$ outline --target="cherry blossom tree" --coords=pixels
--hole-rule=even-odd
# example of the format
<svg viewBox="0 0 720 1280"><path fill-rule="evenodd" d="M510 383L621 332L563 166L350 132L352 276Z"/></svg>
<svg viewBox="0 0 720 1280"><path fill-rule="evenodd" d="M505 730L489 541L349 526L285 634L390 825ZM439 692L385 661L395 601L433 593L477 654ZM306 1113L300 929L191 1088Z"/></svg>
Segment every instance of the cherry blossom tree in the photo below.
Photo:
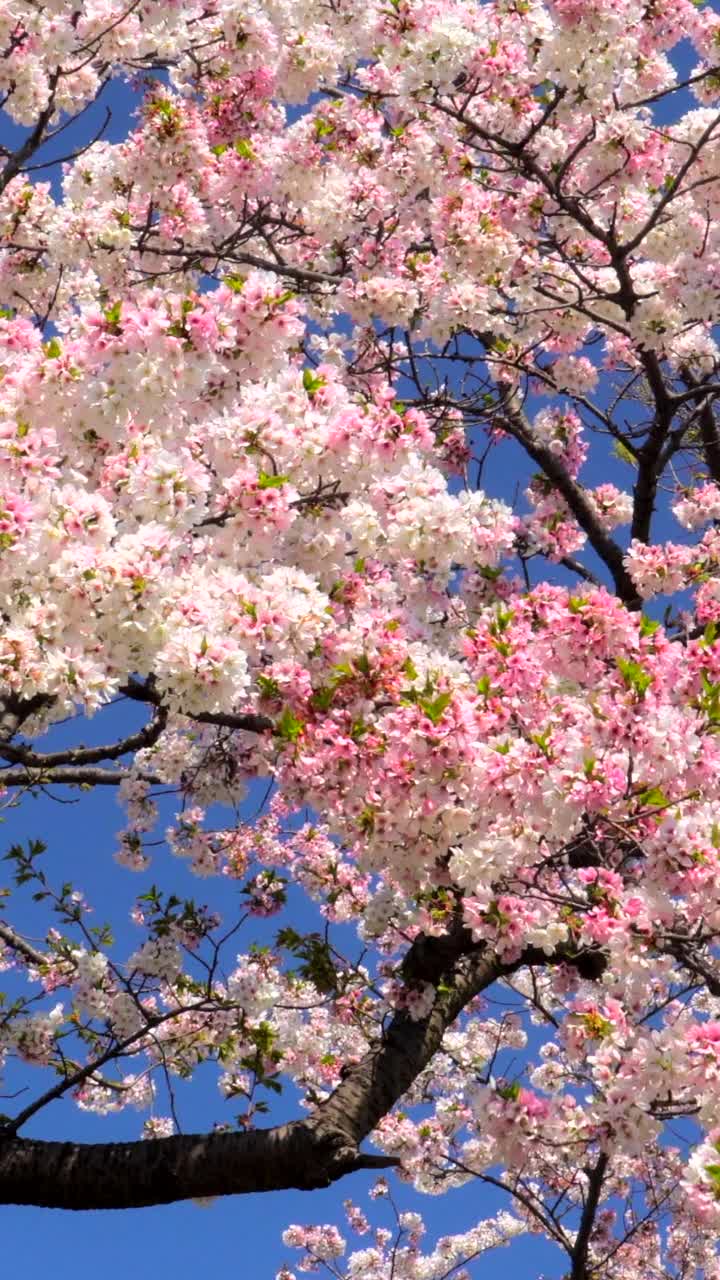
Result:
<svg viewBox="0 0 720 1280"><path fill-rule="evenodd" d="M5 0L0 6L0 90L6 123L0 180L0 762L8 886L0 899L0 1057L27 1082L0 1119L0 1202L71 1208L121 1208L330 1183L363 1168L383 1171L373 1195L390 1206L389 1229L347 1201L350 1247L336 1225L290 1227L287 1264L359 1280L432 1280L482 1274L484 1253L530 1231L551 1241L567 1280L717 1280L720 1276L720 360L720 9L688 0L105 0ZM100 787L125 806L114 875L138 878L134 949L123 951L66 874L49 832L14 843L14 816L36 796L78 799ZM503 1192L506 1208L428 1246L420 1217L396 1206L397 1179L432 1194L469 1182ZM217 1124L204 1135L185 1133L172 1082L216 1064ZM137 1142L73 1142L72 1104L100 1114L139 1109ZM124 80L138 107L121 142L76 131ZM178 893L176 859L222 885L222 914ZM28 1137L27 1126L66 1103L68 1142ZM284 1088L300 1098L295 1119L273 1124L273 1097ZM24 927L26 898L46 915L42 937ZM302 892L320 924L310 932L292 911ZM78 737L57 737L70 716Z"/></svg>

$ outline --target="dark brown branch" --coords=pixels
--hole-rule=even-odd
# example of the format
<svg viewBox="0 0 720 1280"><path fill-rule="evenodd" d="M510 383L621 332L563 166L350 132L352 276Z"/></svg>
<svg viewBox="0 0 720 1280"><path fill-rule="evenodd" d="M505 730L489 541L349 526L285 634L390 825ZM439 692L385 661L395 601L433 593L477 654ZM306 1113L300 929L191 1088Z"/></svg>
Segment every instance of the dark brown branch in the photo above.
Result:
<svg viewBox="0 0 720 1280"><path fill-rule="evenodd" d="M608 1156L601 1152L594 1167L588 1171L588 1188L580 1224L571 1255L572 1265L569 1280L589 1280L591 1271L588 1267L588 1249L591 1235L597 1212L602 1187L608 1164Z"/></svg>
<svg viewBox="0 0 720 1280"><path fill-rule="evenodd" d="M443 984L430 1015L422 1021L412 1021L404 1011L395 1015L380 1041L347 1074L334 1093L307 1118L267 1130L229 1134L184 1135L147 1142L95 1144L45 1142L8 1136L0 1139L0 1202L73 1209L138 1207L193 1198L297 1188L306 1190L325 1186L357 1169L387 1167L397 1163L394 1159L360 1153L359 1145L404 1093L438 1050L446 1030L478 992L525 965L572 963L587 977L599 975L605 962L600 955L590 952L574 957L560 950L550 957L530 949L511 965L473 943L467 930L460 928L441 938L420 937L412 944L403 968L405 978Z"/></svg>
<svg viewBox="0 0 720 1280"><path fill-rule="evenodd" d="M256 733L265 733L273 730L274 724L270 718L256 713L207 713L191 714L180 712L194 722ZM121 687L120 693L124 696L136 701L145 702L160 708L162 704L162 693L150 682L144 684L132 678L127 684Z"/></svg>
<svg viewBox="0 0 720 1280"><path fill-rule="evenodd" d="M40 170L71 163L83 155L102 138L110 122L112 115L110 108L106 108L104 120L91 138L80 147L66 154L44 162L25 166L24 172L35 172ZM45 143L49 143L62 132L84 114L85 108L69 121L44 139ZM92 101L94 106L97 101L97 97Z"/></svg>
<svg viewBox="0 0 720 1280"><path fill-rule="evenodd" d="M693 85L701 82L711 77L717 77L720 70L718 66L714 65L683 80L678 81L665 88L641 98L621 103L621 110L625 112L631 111L643 106L647 106L664 99L673 94L682 92Z"/></svg>
<svg viewBox="0 0 720 1280"><path fill-rule="evenodd" d="M601 586L600 580L588 568L575 558L568 555L561 558L559 562L562 566L573 572L590 584L597 587Z"/></svg>
<svg viewBox="0 0 720 1280"><path fill-rule="evenodd" d="M626 259L639 247L657 224L668 205L681 194L685 194L685 190L681 190L683 182L704 148L712 139L712 135L720 125L720 114L718 114L703 131L697 141L690 146L688 155L680 167L671 184L663 193L642 227L627 241L619 249L619 253Z"/></svg>
<svg viewBox="0 0 720 1280"><path fill-rule="evenodd" d="M49 88L49 99L46 108L38 115L36 124L20 147L10 155L0 175L0 193L2 193L15 176L22 171L24 165L41 145L45 139L46 130L55 112L55 93L60 74L58 70L50 77Z"/></svg>
<svg viewBox="0 0 720 1280"><path fill-rule="evenodd" d="M174 249L166 247L156 248L150 245L143 245L141 252L161 257L173 257L185 259L194 268L209 259L252 267L258 270L268 271L301 284L329 284L336 285L341 282L343 275L315 271L309 268L297 267L280 261L264 259L252 253L228 251L224 251L221 245L216 248L200 248ZM103 244L102 247L112 251L113 246Z"/></svg>
<svg viewBox="0 0 720 1280"><path fill-rule="evenodd" d="M274 722L268 717L253 713L242 713L238 714L217 712L219 713L203 713L193 714L190 718L197 723L205 724L256 733L265 733L274 730Z"/></svg>
<svg viewBox="0 0 720 1280"><path fill-rule="evenodd" d="M641 601L634 583L624 564L622 548L607 533L582 486L572 478L558 456L538 440L520 409L511 403L504 407L502 423L538 465L564 499L571 512L587 536L589 542L612 576L616 592L622 601L631 609L641 609Z"/></svg>
<svg viewBox="0 0 720 1280"><path fill-rule="evenodd" d="M310 1190L329 1185L344 1174L363 1168L388 1167L397 1163L393 1159L363 1155L345 1145L341 1136L318 1128L307 1120L269 1130L235 1134L184 1135L144 1142L81 1144L11 1139L0 1143L0 1201L70 1209L127 1208L169 1203L190 1198L290 1189Z"/></svg>
<svg viewBox="0 0 720 1280"><path fill-rule="evenodd" d="M658 482L663 463L663 455L673 419L674 403L666 382L660 362L656 353L641 347L638 353L644 374L654 402L655 417L645 443L634 452L639 466L633 496L633 514L631 528L631 538L644 542L649 542L652 519L655 509ZM611 255L619 286L614 299L622 308L629 322L634 315L639 301L624 252L613 242Z"/></svg>
<svg viewBox="0 0 720 1280"><path fill-rule="evenodd" d="M12 763L25 765L30 770L46 771L62 766L75 766L95 764L105 760L116 760L124 755L155 745L167 723L168 713L164 707L160 707L153 719L139 731L113 743L90 748L78 747L50 753L36 753L27 747L4 743L0 747L0 756Z"/></svg>

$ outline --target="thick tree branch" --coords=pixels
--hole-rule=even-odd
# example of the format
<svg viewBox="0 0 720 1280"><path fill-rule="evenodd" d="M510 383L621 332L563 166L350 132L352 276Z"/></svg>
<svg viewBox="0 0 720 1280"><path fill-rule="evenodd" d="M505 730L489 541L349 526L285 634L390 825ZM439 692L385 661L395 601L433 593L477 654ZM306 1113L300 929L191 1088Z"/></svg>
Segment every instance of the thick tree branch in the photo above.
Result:
<svg viewBox="0 0 720 1280"><path fill-rule="evenodd" d="M631 537L644 542L648 542L656 501L658 480L663 464L663 452L671 427L674 410L674 400L668 388L661 363L655 352L641 347L638 354L655 406L655 417L645 442L636 452L638 472L633 494L634 498ZM619 287L614 299L622 308L629 322L635 314L639 299L624 250L613 243L611 256Z"/></svg>
<svg viewBox="0 0 720 1280"><path fill-rule="evenodd" d="M588 1171L588 1187L580 1224L571 1255L572 1267L569 1280L588 1280L591 1273L588 1267L588 1248L599 1204L601 1192L608 1165L608 1156L601 1152L594 1167Z"/></svg>
<svg viewBox="0 0 720 1280"><path fill-rule="evenodd" d="M503 421L506 428L540 467L564 499L576 520L587 536L589 542L612 576L616 592L629 609L641 609L641 601L634 583L624 564L622 549L610 536L603 527L598 515L581 485L573 479L557 455L537 439L521 410L514 406L511 397L509 403L503 407Z"/></svg>
<svg viewBox="0 0 720 1280"><path fill-rule="evenodd" d="M46 958L42 953L29 943L7 924L0 922L0 941L27 960L36 965L46 964Z"/></svg>
<svg viewBox="0 0 720 1280"><path fill-rule="evenodd" d="M46 771L62 766L76 766L96 764L104 760L115 760L124 755L152 746L158 740L166 725L168 716L167 710L161 705L152 720L139 731L113 743L90 748L80 747L67 749L50 753L36 753L31 748L7 743L0 744L0 756L12 763L25 765L30 770Z"/></svg>
<svg viewBox="0 0 720 1280"><path fill-rule="evenodd" d="M359 1145L405 1092L439 1049L445 1032L473 997L500 978L526 965L567 963L577 966L585 977L598 976L605 962L598 952L574 956L560 949L551 956L530 948L511 964L473 943L468 930L457 928L440 939L421 936L413 943L402 969L406 980L443 981L429 1017L413 1022L404 1011L395 1015L380 1041L347 1074L334 1093L307 1118L267 1130L230 1134L184 1135L147 1142L92 1144L46 1142L8 1136L0 1139L0 1202L77 1209L138 1207L193 1198L286 1189L310 1189L325 1186L357 1168L388 1167L397 1161L360 1153Z"/></svg>
<svg viewBox="0 0 720 1280"><path fill-rule="evenodd" d="M270 731L275 727L271 718L255 713L229 713L203 713L188 715L194 722L256 733L264 733ZM120 690L121 694L133 700L148 703L159 708L163 705L161 692L157 690L151 682L143 683L131 678Z"/></svg>
<svg viewBox="0 0 720 1280"><path fill-rule="evenodd" d="M9 183L21 172L26 162L42 144L45 138L47 128L50 123L55 112L55 94L60 76L60 71L58 70L51 75L48 88L49 92L47 106L39 113L35 124L31 131L18 149L10 155L0 175L0 193L4 192Z"/></svg>
<svg viewBox="0 0 720 1280"><path fill-rule="evenodd" d="M133 778L155 785L161 785L163 781L159 776L148 772L85 766L71 766L48 769L33 769L23 765L0 770L0 788L19 787L27 788L57 785L84 786L116 786L126 779Z"/></svg>
<svg viewBox="0 0 720 1280"><path fill-rule="evenodd" d="M128 1208L170 1203L183 1199L288 1189L310 1190L322 1187L357 1169L392 1166L396 1161L364 1155L344 1145L342 1137L317 1127L310 1121L301 1121L268 1130L234 1134L185 1135L143 1142L80 1144L13 1139L0 1143L0 1198L1 1202L71 1209Z"/></svg>

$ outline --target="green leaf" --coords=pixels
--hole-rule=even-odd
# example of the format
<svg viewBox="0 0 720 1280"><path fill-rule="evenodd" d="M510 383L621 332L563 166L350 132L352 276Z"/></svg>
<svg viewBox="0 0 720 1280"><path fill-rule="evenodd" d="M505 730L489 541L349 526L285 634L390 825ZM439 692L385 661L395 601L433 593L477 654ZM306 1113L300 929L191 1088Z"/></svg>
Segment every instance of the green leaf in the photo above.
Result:
<svg viewBox="0 0 720 1280"><path fill-rule="evenodd" d="M538 748L547 759L552 759L552 753L549 746L552 731L548 728L543 733L531 734L531 740Z"/></svg>
<svg viewBox="0 0 720 1280"><path fill-rule="evenodd" d="M636 458L632 451L621 441L615 441L613 448L613 452L616 457L636 469L638 464Z"/></svg>
<svg viewBox="0 0 720 1280"><path fill-rule="evenodd" d="M335 125L319 116L315 118L314 125L316 137L318 140L335 132Z"/></svg>
<svg viewBox="0 0 720 1280"><path fill-rule="evenodd" d="M358 821L358 825L363 834L371 835L375 826L375 811L370 807L366 807L359 816Z"/></svg>
<svg viewBox="0 0 720 1280"><path fill-rule="evenodd" d="M303 722L298 719L288 707L285 707L279 719L276 723L276 734L284 740L292 742L296 741L301 736L304 727Z"/></svg>
<svg viewBox="0 0 720 1280"><path fill-rule="evenodd" d="M280 687L278 683L274 678L259 674L257 677L257 684L262 697L269 699L278 697L280 692Z"/></svg>
<svg viewBox="0 0 720 1280"><path fill-rule="evenodd" d="M613 1027L611 1022L600 1014L596 1012L589 1012L581 1015L581 1020L585 1027L587 1035L592 1039L603 1040L612 1034Z"/></svg>
<svg viewBox="0 0 720 1280"><path fill-rule="evenodd" d="M332 960L328 943L318 934L301 935L291 928L284 928L277 933L277 944L284 947L303 962L298 969L299 976L312 982L322 992L327 993L338 990L338 975Z"/></svg>
<svg viewBox="0 0 720 1280"><path fill-rule="evenodd" d="M249 1029L249 1033L250 1037L258 1051L266 1056L271 1050L276 1039L276 1033L269 1023L263 1021L257 1027Z"/></svg>
<svg viewBox="0 0 720 1280"><path fill-rule="evenodd" d="M107 327L111 332L116 334L120 332L120 322L122 307L122 301L117 301L106 309L103 314Z"/></svg>
<svg viewBox="0 0 720 1280"><path fill-rule="evenodd" d="M353 659L353 664L357 671L366 678L371 677L371 666L367 654L363 653Z"/></svg>
<svg viewBox="0 0 720 1280"><path fill-rule="evenodd" d="M247 160L251 160L255 159L255 154L252 146L248 139L242 138L235 141L234 145L234 149L240 157Z"/></svg>
<svg viewBox="0 0 720 1280"><path fill-rule="evenodd" d="M307 394L311 397L320 389L326 385L326 379L321 375L315 375L312 370L307 368L303 370L302 378L303 386Z"/></svg>
<svg viewBox="0 0 720 1280"><path fill-rule="evenodd" d="M645 671L641 665L632 659L616 658L616 664L623 678L626 687L634 692L639 697L643 696L653 681L652 675Z"/></svg>
<svg viewBox="0 0 720 1280"><path fill-rule="evenodd" d="M244 288L246 281L245 277L235 274L224 276L223 278L223 282L232 292L237 293L241 292Z"/></svg>
<svg viewBox="0 0 720 1280"><path fill-rule="evenodd" d="M332 670L340 677L350 679L354 676L353 668L349 662L344 662L342 663L334 664Z"/></svg>
<svg viewBox="0 0 720 1280"><path fill-rule="evenodd" d="M445 711L452 699L452 691L445 691L433 699L422 697L418 698L418 705L433 725L437 725L441 719Z"/></svg>
<svg viewBox="0 0 720 1280"><path fill-rule="evenodd" d="M717 725L720 721L720 683L712 682L705 672L701 672L702 693L697 700L698 707L706 716L711 725Z"/></svg>
<svg viewBox="0 0 720 1280"><path fill-rule="evenodd" d="M661 788L656 785L641 792L637 797L641 804L652 807L666 807L670 802Z"/></svg>
<svg viewBox="0 0 720 1280"><path fill-rule="evenodd" d="M258 475L258 488L263 490L282 487L288 480L288 475L278 475L267 473L261 470Z"/></svg>
<svg viewBox="0 0 720 1280"><path fill-rule="evenodd" d="M313 708L321 712L326 712L332 704L336 691L337 685L327 685L318 687L313 693L310 701Z"/></svg>
<svg viewBox="0 0 720 1280"><path fill-rule="evenodd" d="M62 345L59 339L54 337L43 345L44 353L47 359L55 359L61 356L62 352Z"/></svg>
<svg viewBox="0 0 720 1280"><path fill-rule="evenodd" d="M648 637L654 635L660 627L660 622L651 619L644 615L642 615L640 623L640 633L642 637Z"/></svg>
<svg viewBox="0 0 720 1280"><path fill-rule="evenodd" d="M498 607L494 621L490 628L491 634L503 634L509 627L514 618L514 611L511 609L505 609Z"/></svg>

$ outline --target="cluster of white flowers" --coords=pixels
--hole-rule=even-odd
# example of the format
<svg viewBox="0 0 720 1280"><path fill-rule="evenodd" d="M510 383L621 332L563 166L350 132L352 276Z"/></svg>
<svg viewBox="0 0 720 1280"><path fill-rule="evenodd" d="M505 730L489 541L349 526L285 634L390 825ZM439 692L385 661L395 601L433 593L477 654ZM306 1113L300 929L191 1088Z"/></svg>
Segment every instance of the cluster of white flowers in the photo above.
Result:
<svg viewBox="0 0 720 1280"><path fill-rule="evenodd" d="M170 984L177 978L182 968L182 960L180 950L175 941L168 937L151 938L128 958L127 965L129 971L137 970L149 977L154 977Z"/></svg>

